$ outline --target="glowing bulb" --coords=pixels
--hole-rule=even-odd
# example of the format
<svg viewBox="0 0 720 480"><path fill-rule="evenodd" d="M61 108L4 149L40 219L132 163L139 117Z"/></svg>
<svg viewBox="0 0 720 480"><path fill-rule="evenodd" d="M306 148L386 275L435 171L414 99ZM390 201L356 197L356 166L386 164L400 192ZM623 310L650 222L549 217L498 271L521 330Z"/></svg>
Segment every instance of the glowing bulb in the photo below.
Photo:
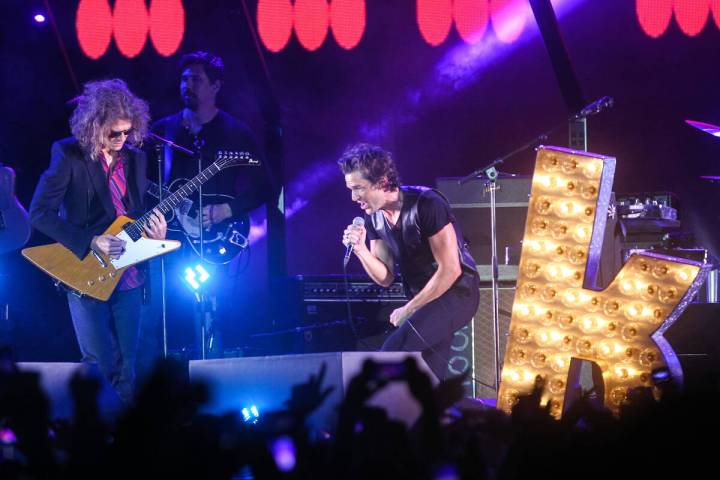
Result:
<svg viewBox="0 0 720 480"><path fill-rule="evenodd" d="M587 185L583 184L581 187L581 195L584 199L589 200L595 199L597 196L598 191L596 187L593 185Z"/></svg>
<svg viewBox="0 0 720 480"><path fill-rule="evenodd" d="M590 238L591 230L590 226L586 225L578 225L574 230L573 234L573 238L579 243L586 243Z"/></svg>
<svg viewBox="0 0 720 480"><path fill-rule="evenodd" d="M562 275L561 269L556 265L555 264L551 264L547 266L546 271L546 276L548 280L555 281L559 280Z"/></svg>
<svg viewBox="0 0 720 480"><path fill-rule="evenodd" d="M559 354L554 356L551 363L551 367L554 371L558 372L562 372L566 369L569 362L567 355L561 355Z"/></svg>
<svg viewBox="0 0 720 480"><path fill-rule="evenodd" d="M528 317L530 314L530 308L527 304L519 303L515 302L514 309L517 314L523 317Z"/></svg>
<svg viewBox="0 0 720 480"><path fill-rule="evenodd" d="M601 161L591 161L585 163L583 167L583 172L585 176L589 179L598 179L602 171L602 166L603 166Z"/></svg>
<svg viewBox="0 0 720 480"><path fill-rule="evenodd" d="M588 333L595 331L599 328L599 322L596 316L590 315L586 315L580 319L580 328L583 332Z"/></svg>
<svg viewBox="0 0 720 480"><path fill-rule="evenodd" d="M555 212L558 216L563 217L568 217L574 215L577 209L577 203L570 201L563 201L557 203L555 207Z"/></svg>
<svg viewBox="0 0 720 480"><path fill-rule="evenodd" d="M540 330L536 333L535 338L536 344L539 346L546 346L550 343L551 337L549 333L545 330Z"/></svg>
<svg viewBox="0 0 720 480"><path fill-rule="evenodd" d="M659 300L663 303L671 303L675 302L678 295L678 291L676 287L668 287L664 288L660 288L658 296Z"/></svg>
<svg viewBox="0 0 720 480"><path fill-rule="evenodd" d="M578 166L578 162L576 159L572 158L565 158L562 162L562 170L566 173L570 174L574 174L576 171Z"/></svg>
<svg viewBox="0 0 720 480"><path fill-rule="evenodd" d="M539 217L535 217L531 222L531 233L538 235L545 235L548 231L549 223L543 218Z"/></svg>
<svg viewBox="0 0 720 480"><path fill-rule="evenodd" d="M638 303L634 303L627 306L625 312L626 317L630 319L637 319L642 317L644 312L644 306Z"/></svg>
<svg viewBox="0 0 720 480"><path fill-rule="evenodd" d="M541 196L536 200L535 205L535 210L538 214L542 215L546 215L550 213L550 211L552 204L550 197L545 196Z"/></svg>
<svg viewBox="0 0 720 480"><path fill-rule="evenodd" d="M694 276L690 269L684 268L679 268L675 274L675 278L678 283L685 285L691 282L694 278Z"/></svg>
<svg viewBox="0 0 720 480"><path fill-rule="evenodd" d="M563 294L562 302L567 306L572 306L576 305L579 301L580 297L577 291L573 289L566 289Z"/></svg>

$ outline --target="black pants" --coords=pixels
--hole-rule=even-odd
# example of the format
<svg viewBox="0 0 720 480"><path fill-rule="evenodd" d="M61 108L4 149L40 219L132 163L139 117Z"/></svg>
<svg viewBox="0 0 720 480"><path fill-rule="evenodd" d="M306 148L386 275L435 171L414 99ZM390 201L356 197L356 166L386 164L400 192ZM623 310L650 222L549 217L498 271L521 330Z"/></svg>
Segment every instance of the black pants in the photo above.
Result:
<svg viewBox="0 0 720 480"><path fill-rule="evenodd" d="M380 351L421 351L424 359L430 368L441 381L444 377L448 368L449 355L454 333L470 322L477 310L479 302L479 289L476 284L473 288L452 288L436 299L419 309L400 326L383 344Z"/></svg>

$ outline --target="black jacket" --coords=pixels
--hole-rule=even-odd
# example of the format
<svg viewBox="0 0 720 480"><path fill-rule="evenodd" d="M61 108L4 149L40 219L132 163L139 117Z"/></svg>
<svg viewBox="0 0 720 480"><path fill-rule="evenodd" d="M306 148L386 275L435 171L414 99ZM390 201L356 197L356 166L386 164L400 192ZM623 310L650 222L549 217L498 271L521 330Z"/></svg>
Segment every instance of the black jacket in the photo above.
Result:
<svg viewBox="0 0 720 480"><path fill-rule="evenodd" d="M90 244L94 236L102 234L117 217L112 201L106 174L101 163L90 158L89 154L82 149L76 139L71 137L56 142L52 145L50 166L42 175L33 196L30 208L30 220L33 227L65 246L79 258L84 258L89 252ZM126 203L129 216L136 218L143 214L143 198L147 189L146 170L147 159L144 152L126 144L122 151L126 162L124 167L127 185Z"/></svg>

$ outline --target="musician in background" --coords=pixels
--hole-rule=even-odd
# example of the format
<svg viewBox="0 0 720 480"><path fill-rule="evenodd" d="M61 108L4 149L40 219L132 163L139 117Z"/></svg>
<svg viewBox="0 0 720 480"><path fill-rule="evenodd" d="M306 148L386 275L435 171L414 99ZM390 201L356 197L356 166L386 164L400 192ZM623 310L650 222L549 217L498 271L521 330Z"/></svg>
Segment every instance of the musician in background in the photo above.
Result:
<svg viewBox="0 0 720 480"><path fill-rule="evenodd" d="M33 227L65 246L81 260L93 250L117 259L125 249L123 240L103 233L118 216L125 215L136 218L144 214L144 195L147 187L146 172L146 154L137 148L146 134L149 121L149 110L146 102L134 95L121 79L87 82L70 120L72 137L57 141L52 145L50 166L41 176L30 206L30 219ZM135 360L137 351L144 273L140 267L126 269L111 297L105 302L68 292L67 296L74 328L84 362L97 364L126 405L133 399L135 376ZM166 222L161 212L154 212L145 228L146 235L154 239L164 239L166 234Z"/></svg>
<svg viewBox="0 0 720 480"><path fill-rule="evenodd" d="M216 101L224 80L224 66L221 58L203 51L197 51L183 56L180 61L180 93L184 106L182 110L160 120L152 125L153 132L180 145L200 152L202 159L202 168L210 166L220 151L245 151L259 159L259 151L255 137L245 124L217 107ZM235 221L249 228L248 213L268 201L273 193L264 161L262 167L238 167L221 172L202 185L203 195L202 224L205 228L205 241L216 234L210 230L213 225ZM213 278L214 288L206 292L210 302L208 309L218 308L213 322L212 342L210 356L217 356L221 347L220 336L221 324L232 316L232 306L237 265L229 264L215 271ZM164 152L166 185L181 186L185 179L191 179L198 174L198 159L166 147ZM167 262L176 262L180 259L198 261L198 256L189 248L187 239L180 237L183 241L183 251L167 258ZM201 350L199 320L196 315L195 348ZM183 225L197 237L197 222L185 221ZM197 194L192 197L194 205L188 213L196 218ZM182 313L192 311L192 307L183 309Z"/></svg>
<svg viewBox="0 0 720 480"><path fill-rule="evenodd" d="M343 244L352 246L353 252L373 281L385 287L391 286L395 278L395 264L399 266L409 302L391 312L390 323L398 329L389 336L382 347L382 351L421 351L428 365L438 378L442 381L448 368L448 358L454 332L470 322L479 305L479 277L472 257L447 201L438 191L425 187L401 186L397 169L390 153L374 145L359 144L346 149L338 162L353 199L365 213L365 225L349 225L343 234ZM366 244L366 237L370 240L370 249Z"/></svg>

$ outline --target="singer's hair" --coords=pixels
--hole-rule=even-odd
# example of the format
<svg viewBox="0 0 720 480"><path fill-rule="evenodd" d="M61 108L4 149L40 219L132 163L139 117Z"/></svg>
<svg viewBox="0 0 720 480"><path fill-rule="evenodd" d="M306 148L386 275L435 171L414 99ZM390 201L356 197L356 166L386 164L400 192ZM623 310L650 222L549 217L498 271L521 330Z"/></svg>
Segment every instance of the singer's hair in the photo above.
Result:
<svg viewBox="0 0 720 480"><path fill-rule="evenodd" d="M224 76L224 65L221 57L212 54L204 51L195 51L182 56L180 60L180 68L181 72L190 66L194 65L198 65L202 66L209 80L213 83L217 81L223 82Z"/></svg>
<svg viewBox="0 0 720 480"><path fill-rule="evenodd" d="M100 156L103 145L109 134L112 124L120 120L129 121L132 125L132 130L126 141L139 146L147 134L150 117L148 104L130 91L126 83L120 79L104 80L87 82L84 86L83 92L77 99L77 105L70 119L70 129L82 148L88 152L93 160L97 160Z"/></svg>
<svg viewBox="0 0 720 480"><path fill-rule="evenodd" d="M391 191L399 188L401 184L397 169L391 153L375 145L363 143L359 143L346 148L337 163L344 175L358 171L373 185L380 185L386 191ZM384 178L387 182L382 182Z"/></svg>

